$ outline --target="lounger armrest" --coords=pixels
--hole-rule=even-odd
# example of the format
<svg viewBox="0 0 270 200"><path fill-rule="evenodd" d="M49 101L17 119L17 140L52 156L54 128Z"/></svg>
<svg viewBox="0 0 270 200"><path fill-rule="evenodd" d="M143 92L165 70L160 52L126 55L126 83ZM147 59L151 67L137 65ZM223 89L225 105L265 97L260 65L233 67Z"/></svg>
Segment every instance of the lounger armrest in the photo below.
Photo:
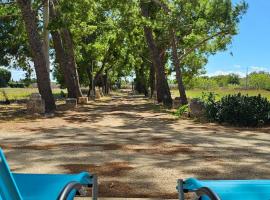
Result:
<svg viewBox="0 0 270 200"><path fill-rule="evenodd" d="M81 190L82 186L83 185L78 182L71 182L67 184L62 191L58 199L59 200L66 200L71 192L71 191L76 190L78 193Z"/></svg>
<svg viewBox="0 0 270 200"><path fill-rule="evenodd" d="M197 189L185 189L184 186L185 183L184 180L180 179L178 179L177 189L178 191L178 199L181 200L185 200L184 193L194 193L199 197L206 196L208 197L212 200L221 200L216 193L209 188L207 187L201 187Z"/></svg>
<svg viewBox="0 0 270 200"><path fill-rule="evenodd" d="M66 200L71 192L74 190L76 190L76 192L82 195L84 194L83 190L82 190L84 186L87 186L77 182L71 182L67 184L62 191L58 199L59 200ZM92 178L93 183L91 185L87 185L88 187L92 187L92 200L97 200L98 196L98 182L97 177L95 174L91 176Z"/></svg>
<svg viewBox="0 0 270 200"><path fill-rule="evenodd" d="M196 190L195 190L191 192L195 192L199 197L203 196L207 196L208 197L212 200L221 200L216 193L211 190L211 189L207 187L204 187L200 188Z"/></svg>

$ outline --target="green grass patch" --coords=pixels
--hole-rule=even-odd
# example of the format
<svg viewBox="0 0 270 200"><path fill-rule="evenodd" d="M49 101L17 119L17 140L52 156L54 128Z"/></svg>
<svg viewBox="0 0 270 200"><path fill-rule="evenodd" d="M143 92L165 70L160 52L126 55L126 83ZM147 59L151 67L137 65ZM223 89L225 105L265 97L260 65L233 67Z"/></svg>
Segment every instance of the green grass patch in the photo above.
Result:
<svg viewBox="0 0 270 200"><path fill-rule="evenodd" d="M269 101L270 99L270 91L264 90L250 90L238 89L234 89L218 88L220 89L206 90L198 90L200 89L187 90L187 95L189 99L195 98L202 97L203 92L215 92L213 93L217 94L217 100L221 99L223 96L231 94L238 94L239 92L243 95L256 96L259 94L261 94L261 96L266 97ZM179 94L178 90L174 89L172 91L173 98L179 96Z"/></svg>
<svg viewBox="0 0 270 200"><path fill-rule="evenodd" d="M37 93L38 91L38 89L36 88L0 88L0 101L1 101L5 100L3 95L1 91L5 91L9 100L12 101L16 100L20 100L29 98L29 96L33 93ZM65 90L57 89L53 89L53 93L55 97L59 97L61 92L62 91L66 92Z"/></svg>

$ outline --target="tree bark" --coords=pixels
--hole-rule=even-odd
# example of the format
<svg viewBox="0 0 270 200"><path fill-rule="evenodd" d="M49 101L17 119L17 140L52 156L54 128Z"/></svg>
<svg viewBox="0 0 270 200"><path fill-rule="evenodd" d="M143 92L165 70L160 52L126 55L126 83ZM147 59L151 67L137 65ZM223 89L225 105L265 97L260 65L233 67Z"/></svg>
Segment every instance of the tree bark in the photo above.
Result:
<svg viewBox="0 0 270 200"><path fill-rule="evenodd" d="M87 93L87 97L90 97L92 89L93 85L92 87L92 76L93 76L92 72L91 67L88 66L86 69L89 82L89 88Z"/></svg>
<svg viewBox="0 0 270 200"><path fill-rule="evenodd" d="M148 86L146 78L148 78L145 75L145 67L143 62L141 65L136 67L135 70L136 77L135 82L135 90L140 94L144 94L146 98L148 95Z"/></svg>
<svg viewBox="0 0 270 200"><path fill-rule="evenodd" d="M171 42L172 52L173 62L175 69L176 73L176 77L178 85L178 88L180 96L180 100L182 104L188 104L188 102L185 89L183 82L183 78L181 69L180 60L178 56L177 47L178 47L177 40L175 32L176 31L172 28L170 28ZM167 5L158 0L151 0L156 3L169 15L171 11Z"/></svg>
<svg viewBox="0 0 270 200"><path fill-rule="evenodd" d="M152 59L153 64L155 68L156 74L156 84L157 96L157 100L159 103L163 102L163 104L169 107L173 106L172 105L172 99L168 83L166 77L165 72L165 68L160 57L160 53L154 39L153 32L151 28L146 26L144 26L144 30L145 36ZM140 7L141 5L141 10L142 16L146 17L147 19L149 16L149 12L146 4L145 4L141 2Z"/></svg>
<svg viewBox="0 0 270 200"><path fill-rule="evenodd" d="M171 40L172 50L173 62L175 67L177 83L178 85L178 89L179 91L181 104L185 105L189 103L188 102L184 85L183 80L183 78L180 63L178 56L177 49L177 44L176 35L174 31L175 30L171 30Z"/></svg>
<svg viewBox="0 0 270 200"><path fill-rule="evenodd" d="M42 41L39 34L38 29L37 19L34 11L32 10L31 5L31 1L27 0L17 0L18 5L21 11L23 19L25 23L26 29L28 36L29 41L35 68L37 79L38 88L41 95L45 102L45 111L48 112L53 112L56 108L55 102L50 84L49 71L48 73L45 55Z"/></svg>
<svg viewBox="0 0 270 200"><path fill-rule="evenodd" d="M64 27L61 31L62 35L63 44L65 52L66 52L67 58L68 67L71 73L70 74L71 77L73 81L73 87L75 87L76 95L77 99L78 97L82 97L82 93L80 87L79 79L76 62L75 58L74 49L73 43L70 31L65 28Z"/></svg>
<svg viewBox="0 0 270 200"><path fill-rule="evenodd" d="M108 70L105 71L104 80L105 83L104 88L104 93L105 95L109 95L110 90L109 92L110 89L109 86L108 74Z"/></svg>
<svg viewBox="0 0 270 200"><path fill-rule="evenodd" d="M149 76L150 88L151 92L150 96L152 99L154 94L156 82L155 73L155 69L153 64L151 62L150 69L150 75L149 73L150 78Z"/></svg>
<svg viewBox="0 0 270 200"><path fill-rule="evenodd" d="M71 98L77 98L82 96L82 93L80 87L79 78L77 70L76 62L74 52L74 48L72 39L71 34L67 28L62 28L59 30L55 30L51 31L53 41L55 50L56 52L56 57L57 61L59 64L61 69L63 70L65 82L68 92L68 97ZM53 19L57 18L59 14L55 12L54 5L50 3L50 17Z"/></svg>

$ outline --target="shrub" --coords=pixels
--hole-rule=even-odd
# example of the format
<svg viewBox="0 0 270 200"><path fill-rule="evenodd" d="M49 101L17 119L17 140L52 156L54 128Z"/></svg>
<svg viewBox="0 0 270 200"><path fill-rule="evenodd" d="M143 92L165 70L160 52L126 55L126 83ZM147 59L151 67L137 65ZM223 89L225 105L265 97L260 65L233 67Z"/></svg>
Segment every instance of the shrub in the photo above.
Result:
<svg viewBox="0 0 270 200"><path fill-rule="evenodd" d="M239 85L240 83L240 79L239 75L235 74L231 73L233 74L229 74L227 80L227 84L230 85L228 84L235 85Z"/></svg>
<svg viewBox="0 0 270 200"><path fill-rule="evenodd" d="M3 89L1 92L4 99L3 103L6 104L10 104L10 101L7 94Z"/></svg>
<svg viewBox="0 0 270 200"><path fill-rule="evenodd" d="M260 73L253 73L249 75L248 82L249 87L256 89L261 89L270 90L270 74L262 72L258 72Z"/></svg>
<svg viewBox="0 0 270 200"><path fill-rule="evenodd" d="M175 116L179 117L183 116L184 113L187 113L189 108L188 105L184 105L180 106L174 114Z"/></svg>
<svg viewBox="0 0 270 200"><path fill-rule="evenodd" d="M9 82L8 86L9 84L9 87L14 88L25 88L25 84L24 83L16 82Z"/></svg>
<svg viewBox="0 0 270 200"><path fill-rule="evenodd" d="M11 77L11 72L5 69L1 68L0 69L0 87L5 87L7 86L9 81L10 81Z"/></svg>
<svg viewBox="0 0 270 200"><path fill-rule="evenodd" d="M194 88L206 90L213 89L218 87L218 85L216 81L216 80L208 78L209 77L199 77L195 78L191 81L193 82L192 84Z"/></svg>
<svg viewBox="0 0 270 200"><path fill-rule="evenodd" d="M207 113L208 120L216 121L222 123L227 123L232 125L243 126L252 126L252 127L261 125L266 124L270 122L270 102L265 98L260 95L255 96L241 95L240 93L236 95L229 95L225 96L219 101L215 101L214 95L208 95L208 99L205 101Z"/></svg>
<svg viewBox="0 0 270 200"><path fill-rule="evenodd" d="M203 103L204 101L206 112L206 117L211 121L216 121L216 116L220 108L220 104L216 101L217 94L216 94L212 92L207 93L203 92L202 99Z"/></svg>

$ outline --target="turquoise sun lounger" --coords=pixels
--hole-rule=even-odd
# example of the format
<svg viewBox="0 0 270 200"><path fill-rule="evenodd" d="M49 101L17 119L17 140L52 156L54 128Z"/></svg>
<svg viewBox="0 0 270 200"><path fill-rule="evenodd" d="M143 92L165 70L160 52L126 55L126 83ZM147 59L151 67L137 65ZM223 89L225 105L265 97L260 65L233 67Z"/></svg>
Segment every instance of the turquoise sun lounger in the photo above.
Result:
<svg viewBox="0 0 270 200"><path fill-rule="evenodd" d="M185 200L184 193L195 193L200 200L270 200L270 180L202 180L204 181L193 178L191 178L184 181L179 178L178 183L177 189L179 194L179 200Z"/></svg>
<svg viewBox="0 0 270 200"><path fill-rule="evenodd" d="M72 200L76 195L80 195L85 193L84 188L91 187L92 189L92 199L95 200L97 199L97 177L86 172L84 172L77 174L27 174L11 173L8 165L2 150L0 148L0 200Z"/></svg>

